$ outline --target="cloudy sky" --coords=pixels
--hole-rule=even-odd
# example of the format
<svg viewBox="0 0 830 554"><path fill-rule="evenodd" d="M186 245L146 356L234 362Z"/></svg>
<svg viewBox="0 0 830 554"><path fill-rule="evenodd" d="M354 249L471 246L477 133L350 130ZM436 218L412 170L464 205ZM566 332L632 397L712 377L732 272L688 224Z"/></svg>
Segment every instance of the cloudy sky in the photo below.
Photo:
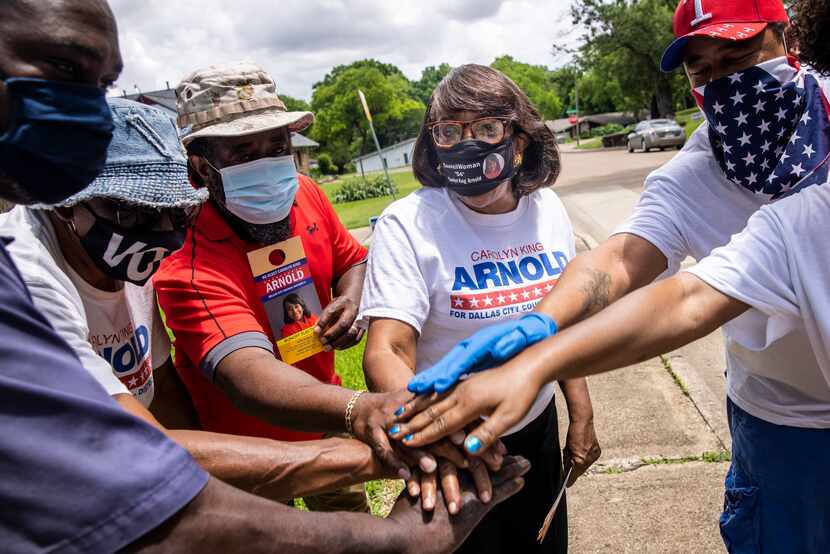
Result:
<svg viewBox="0 0 830 554"><path fill-rule="evenodd" d="M143 91L165 87L166 80L173 88L187 72L209 64L240 60L253 60L264 66L274 77L281 92L310 100L313 83L321 79L333 66L369 57L397 65L409 78L418 78L423 67L447 62L453 65L469 62L488 64L498 55L509 54L522 61L555 67L567 62L567 55L553 53L552 42L569 33L568 0L114 0L110 0L120 27L121 45L126 67L116 87L132 93L136 84Z"/></svg>

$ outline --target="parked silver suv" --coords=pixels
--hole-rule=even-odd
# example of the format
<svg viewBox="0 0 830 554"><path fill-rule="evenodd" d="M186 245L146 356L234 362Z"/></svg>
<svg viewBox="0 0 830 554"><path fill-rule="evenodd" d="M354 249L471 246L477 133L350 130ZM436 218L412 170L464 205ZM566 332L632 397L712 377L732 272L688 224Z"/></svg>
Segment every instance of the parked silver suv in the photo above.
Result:
<svg viewBox="0 0 830 554"><path fill-rule="evenodd" d="M674 147L678 149L682 148L685 142L685 132L674 120L664 119L653 119L638 123L633 132L628 135L627 140L628 151L633 153L635 149L641 149L648 153L653 148L658 148L663 151L666 148Z"/></svg>

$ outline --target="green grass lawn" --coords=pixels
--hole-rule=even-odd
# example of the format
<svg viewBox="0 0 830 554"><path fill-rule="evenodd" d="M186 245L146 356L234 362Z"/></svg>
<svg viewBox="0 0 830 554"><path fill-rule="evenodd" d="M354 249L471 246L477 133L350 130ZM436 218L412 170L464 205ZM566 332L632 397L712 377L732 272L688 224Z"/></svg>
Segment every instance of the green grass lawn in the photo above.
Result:
<svg viewBox="0 0 830 554"><path fill-rule="evenodd" d="M336 352L336 371L341 378L345 387L357 390L366 390L366 386L362 366L362 361L366 340L364 339L360 344L348 350ZM366 483L366 489L373 515L385 517L389 512L397 497L403 489L403 482L399 480L379 480Z"/></svg>
<svg viewBox="0 0 830 554"><path fill-rule="evenodd" d="M347 229L351 229L369 226L369 218L380 215L385 208L396 199L390 196L374 198L339 204L333 204L336 212ZM390 173L390 177L396 185L399 192L397 198L402 198L421 186L410 170ZM338 188L340 182L336 181L321 187L331 202Z"/></svg>
<svg viewBox="0 0 830 554"><path fill-rule="evenodd" d="M578 150L588 150L599 149L603 148L601 136L589 139L582 139L577 147Z"/></svg>
<svg viewBox="0 0 830 554"><path fill-rule="evenodd" d="M692 115L699 113L701 111L696 107L681 111L680 111L675 114L675 120L684 128L687 140L691 135L703 122L704 120L703 116L697 119L692 119Z"/></svg>

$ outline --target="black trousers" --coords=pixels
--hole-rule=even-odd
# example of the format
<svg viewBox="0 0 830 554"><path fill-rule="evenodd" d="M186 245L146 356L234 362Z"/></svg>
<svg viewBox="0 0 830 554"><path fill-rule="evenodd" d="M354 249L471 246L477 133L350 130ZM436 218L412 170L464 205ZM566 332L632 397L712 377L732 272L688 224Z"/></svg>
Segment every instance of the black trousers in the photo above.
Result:
<svg viewBox="0 0 830 554"><path fill-rule="evenodd" d="M543 413L523 429L502 439L510 455L521 455L530 461L531 469L524 477L526 483L520 492L494 508L481 522L457 552L465 554L500 553L547 553L566 554L568 545L568 532L566 498L563 498L543 544L537 542L537 535L563 481L562 456L559 441L556 406L553 400Z"/></svg>

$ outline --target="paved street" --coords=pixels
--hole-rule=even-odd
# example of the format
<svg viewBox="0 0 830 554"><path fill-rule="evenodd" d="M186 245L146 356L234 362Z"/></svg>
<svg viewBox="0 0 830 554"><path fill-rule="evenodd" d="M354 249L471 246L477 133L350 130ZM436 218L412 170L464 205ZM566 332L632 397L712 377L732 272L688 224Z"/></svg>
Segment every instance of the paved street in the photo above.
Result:
<svg viewBox="0 0 830 554"><path fill-rule="evenodd" d="M730 445L724 407L723 346L718 332L675 353L614 373L589 379L595 409L596 425L604 453L591 475L584 478L570 490L571 552L578 554L606 552L693 553L724 552L717 525L722 499L722 481L729 464L722 461ZM562 150L563 172L555 188L568 209L583 248L592 247L607 237L631 212L638 199L647 174L676 155L675 151L630 154L624 150L585 153Z"/></svg>

